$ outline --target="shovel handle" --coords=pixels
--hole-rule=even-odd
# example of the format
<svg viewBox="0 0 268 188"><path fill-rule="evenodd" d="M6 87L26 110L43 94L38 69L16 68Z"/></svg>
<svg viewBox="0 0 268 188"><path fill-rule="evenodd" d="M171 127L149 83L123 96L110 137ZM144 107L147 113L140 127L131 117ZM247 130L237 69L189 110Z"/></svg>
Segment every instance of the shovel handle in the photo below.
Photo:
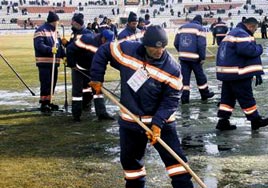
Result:
<svg viewBox="0 0 268 188"><path fill-rule="evenodd" d="M159 137L156 137L157 141L176 159L192 176L199 185L203 188L207 188L207 187L202 181L192 170L175 152ZM106 89L103 87L102 86L101 90L104 95L105 95L112 101L117 105L126 113L132 118L147 132L151 133L152 135L152 131L132 113L123 105Z"/></svg>

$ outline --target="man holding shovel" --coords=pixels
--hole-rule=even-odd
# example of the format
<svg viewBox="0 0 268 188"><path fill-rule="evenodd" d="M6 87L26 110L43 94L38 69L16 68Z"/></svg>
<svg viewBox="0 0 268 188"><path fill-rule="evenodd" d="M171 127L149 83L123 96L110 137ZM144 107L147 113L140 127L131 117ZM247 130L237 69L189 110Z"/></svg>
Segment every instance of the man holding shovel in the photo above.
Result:
<svg viewBox="0 0 268 188"><path fill-rule="evenodd" d="M126 41L119 43L115 42L107 43L100 47L94 56L91 69L92 80L89 85L98 93L101 93L102 84L107 64L110 60L111 65L120 71L121 79L121 95L120 102L123 105L152 130L152 132L144 131L132 117L122 109L119 120L120 130L120 144L121 150L120 157L125 176L126 184L126 188L145 188L145 180L146 172L143 160L147 143L149 139L160 155L166 167L167 172L170 177L173 188L194 188L191 180L191 176L184 167L163 148L157 140L160 136L170 148L186 162L187 160L181 149L179 140L176 132L175 113L179 104L180 92L182 88L182 79L179 65L169 54L165 49L168 39L165 31L158 25L148 27L144 35L142 43L133 41Z"/></svg>
<svg viewBox="0 0 268 188"><path fill-rule="evenodd" d="M40 26L35 32L33 42L34 40L34 46L36 61L36 65L39 71L40 89L40 102L41 104L40 111L44 113L49 113L52 111L59 109L58 105L53 104L51 101L57 81L59 62L60 64L60 58L63 58L65 55L64 51L61 45L61 41L58 35L57 29L59 20L59 18L57 14L51 11L50 11L47 18L47 22ZM54 65L54 70L53 68Z"/></svg>

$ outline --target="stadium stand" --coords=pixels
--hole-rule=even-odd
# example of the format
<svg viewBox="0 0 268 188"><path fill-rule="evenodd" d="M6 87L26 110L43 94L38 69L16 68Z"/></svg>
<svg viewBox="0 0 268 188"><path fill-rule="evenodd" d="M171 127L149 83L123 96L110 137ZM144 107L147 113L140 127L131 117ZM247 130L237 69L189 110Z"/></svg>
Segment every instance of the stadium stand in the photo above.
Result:
<svg viewBox="0 0 268 188"><path fill-rule="evenodd" d="M176 28L193 18L196 14L200 14L204 17L204 21L208 28L212 22L220 16L229 26L231 22L235 24L241 21L242 16L253 16L262 21L264 17L268 14L268 0L150 0L143 0L137 5L131 5L125 6L123 0L93 0L89 1L85 0L67 0L69 1L55 0L51 1L45 0L16 0L10 1L4 0L0 0L0 29L33 29L41 24L45 21L48 11L53 10L57 12L63 25L70 26L70 21L73 13L80 12L84 14L86 22L93 22L94 17L99 17L100 22L105 15L120 25L118 26L124 27L123 23L126 19L129 12L134 10L140 16L144 17L145 14L149 14L152 23L161 25L168 28Z"/></svg>

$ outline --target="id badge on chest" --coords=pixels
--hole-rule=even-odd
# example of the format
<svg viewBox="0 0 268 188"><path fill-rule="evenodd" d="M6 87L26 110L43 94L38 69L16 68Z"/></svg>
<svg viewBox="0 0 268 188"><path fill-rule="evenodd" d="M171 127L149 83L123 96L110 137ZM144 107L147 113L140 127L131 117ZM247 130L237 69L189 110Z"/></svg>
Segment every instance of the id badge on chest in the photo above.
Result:
<svg viewBox="0 0 268 188"><path fill-rule="evenodd" d="M141 68L137 70L130 78L127 82L127 84L131 87L133 91L137 92L142 85L149 79L148 72L143 68Z"/></svg>

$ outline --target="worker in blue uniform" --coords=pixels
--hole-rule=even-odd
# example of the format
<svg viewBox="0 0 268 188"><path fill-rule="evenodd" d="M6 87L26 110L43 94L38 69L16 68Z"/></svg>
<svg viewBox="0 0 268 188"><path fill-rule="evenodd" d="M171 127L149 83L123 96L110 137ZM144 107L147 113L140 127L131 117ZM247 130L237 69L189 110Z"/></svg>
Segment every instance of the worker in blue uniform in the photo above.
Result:
<svg viewBox="0 0 268 188"><path fill-rule="evenodd" d="M130 115L122 110L118 122L120 126L119 132L120 136L120 159L124 171L126 183L125 187L145 188L145 181L146 171L144 161L144 156L148 138L159 153L165 165L168 174L169 174L173 188L194 188L191 180L191 176L181 164L174 158L158 143L156 138L160 137L186 162L187 160L181 148L176 129L175 113L178 108L180 94L182 87L182 79L180 69L180 65L170 55L165 48L168 42L168 38L164 29L157 25L146 28L142 43L135 41L113 42L102 45L98 50L93 59L91 69L91 80L90 85L95 89L97 93L101 93L101 89L107 64L109 61L112 66L120 71L121 83L121 93L120 102L131 112L152 130L152 134L145 132Z"/></svg>
<svg viewBox="0 0 268 188"><path fill-rule="evenodd" d="M141 32L141 30L137 28L138 24L138 18L135 12L130 12L128 18L126 26L119 34L118 36L118 40L128 40L141 41L142 35L143 37L143 32Z"/></svg>
<svg viewBox="0 0 268 188"><path fill-rule="evenodd" d="M53 77L54 77L53 89L52 93L54 93L55 87L57 82L58 72L58 68L60 64L60 59L64 57L65 55L63 48L61 46L61 41L58 35L57 30L59 19L58 15L51 11L48 14L47 21L36 30L34 34L34 46L36 61L36 65L39 71L40 91L40 99L39 103L41 104L40 111L44 113L50 113L51 111L55 111L59 109L59 106L51 102L51 86L53 67L53 55L55 55L55 66L54 73Z"/></svg>
<svg viewBox="0 0 268 188"><path fill-rule="evenodd" d="M193 20L180 27L174 41L174 45L178 52L179 58L181 65L182 72L183 78L183 92L181 98L182 105L183 104L189 103L190 95L190 81L192 70L195 75L198 88L201 95L201 100L206 100L213 97L214 93L209 90L207 82L207 78L203 70L202 66L206 57L206 40L205 31L202 25L202 18L199 14L193 18Z"/></svg>
<svg viewBox="0 0 268 188"><path fill-rule="evenodd" d="M263 49L261 45L257 44L253 35L258 27L258 22L255 18L251 17L240 23L231 31L228 34L221 43L218 50L216 63L217 79L222 81L221 99L218 112L219 120L217 124L216 129L223 131L224 130L231 130L236 129L236 125L231 125L229 119L235 106L236 100L237 100L246 117L251 123L251 129L255 130L268 125L268 118L264 119L259 115L253 94L252 87L252 80L254 76L256 80L255 86L262 84L262 79L261 75L264 74L260 55L263 53Z"/></svg>
<svg viewBox="0 0 268 188"><path fill-rule="evenodd" d="M213 33L216 38L217 45L219 46L221 42L226 35L226 34L228 31L228 27L226 23L222 21L221 17L218 17L217 22L214 26L213 31Z"/></svg>

